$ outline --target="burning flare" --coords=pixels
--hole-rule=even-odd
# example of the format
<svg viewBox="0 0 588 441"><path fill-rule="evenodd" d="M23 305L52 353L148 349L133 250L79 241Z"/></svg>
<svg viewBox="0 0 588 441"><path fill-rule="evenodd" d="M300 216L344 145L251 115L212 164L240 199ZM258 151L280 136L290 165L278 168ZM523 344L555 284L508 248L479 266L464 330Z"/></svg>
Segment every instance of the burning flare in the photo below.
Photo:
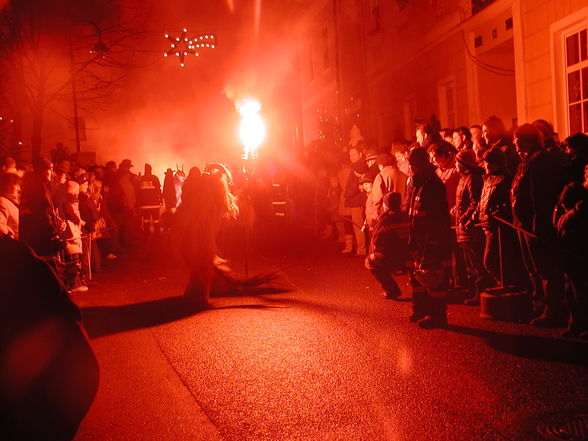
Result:
<svg viewBox="0 0 588 441"><path fill-rule="evenodd" d="M238 111L242 117L239 129L239 135L244 147L243 159L255 159L257 155L256 153L257 149L264 139L266 134L265 124L259 114L262 105L256 100L247 98L238 102L236 106Z"/></svg>

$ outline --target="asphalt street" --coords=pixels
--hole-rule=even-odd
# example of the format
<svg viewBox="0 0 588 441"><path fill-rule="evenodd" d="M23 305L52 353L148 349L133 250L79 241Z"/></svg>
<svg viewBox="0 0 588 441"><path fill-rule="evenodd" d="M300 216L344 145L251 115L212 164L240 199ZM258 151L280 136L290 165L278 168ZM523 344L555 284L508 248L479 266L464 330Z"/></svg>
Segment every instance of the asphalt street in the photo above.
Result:
<svg viewBox="0 0 588 441"><path fill-rule="evenodd" d="M588 414L588 344L559 339L560 330L534 329L527 325L479 319L477 308L460 305L449 306L449 329L426 331L407 321L410 310L408 283L403 279L404 299L387 301L359 258L344 257L335 242L313 239L309 234L280 230L262 235L262 245L232 251L234 268L243 272L245 255L249 273L276 268L281 275L270 287L212 298L210 310L195 311L180 298L187 274L162 246L145 245L106 264L90 291L73 297L82 310L86 327L101 367L101 384L94 404L79 429L76 441L115 440L384 440L412 441L435 440L460 441L544 440L536 426L570 415Z"/></svg>

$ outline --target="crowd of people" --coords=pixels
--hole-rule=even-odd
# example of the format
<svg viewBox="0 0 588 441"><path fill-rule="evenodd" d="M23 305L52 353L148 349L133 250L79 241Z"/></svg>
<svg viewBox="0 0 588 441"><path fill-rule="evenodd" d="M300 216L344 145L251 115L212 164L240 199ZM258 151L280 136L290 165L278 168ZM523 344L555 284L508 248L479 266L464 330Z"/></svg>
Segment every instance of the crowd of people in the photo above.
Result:
<svg viewBox="0 0 588 441"><path fill-rule="evenodd" d="M167 215L173 214L181 201L181 188L186 178L182 170L166 170L163 189L158 177L153 174L151 165L145 164L144 173L132 173L133 161L126 159L117 164L113 161L85 168L76 163L63 146L59 144L52 152L52 161L39 157L29 165L17 167L14 159L10 157L3 158L0 174L0 235L6 235L27 244L61 276L65 285L70 293L85 292L92 281L92 274L101 270L103 260L116 259L121 249L133 246L139 241L141 234L156 234L160 232Z"/></svg>
<svg viewBox="0 0 588 441"><path fill-rule="evenodd" d="M415 142L400 141L385 149L376 149L357 136L345 149L349 158L337 164L325 162L318 167L315 197L317 230L325 238L336 239L345 245L341 253L364 257L366 267L382 285L385 297L393 299L402 295L395 276L408 270L412 287L413 312L410 318L424 328L444 327L447 323L447 298L450 293L462 294L465 304L479 306L482 292L503 293L510 292L527 293L529 301L529 322L536 327L567 327L562 336L588 339L588 228L588 136L580 132L560 141L551 124L543 119L508 130L500 118L491 115L482 125L436 130L428 122L416 121Z"/></svg>

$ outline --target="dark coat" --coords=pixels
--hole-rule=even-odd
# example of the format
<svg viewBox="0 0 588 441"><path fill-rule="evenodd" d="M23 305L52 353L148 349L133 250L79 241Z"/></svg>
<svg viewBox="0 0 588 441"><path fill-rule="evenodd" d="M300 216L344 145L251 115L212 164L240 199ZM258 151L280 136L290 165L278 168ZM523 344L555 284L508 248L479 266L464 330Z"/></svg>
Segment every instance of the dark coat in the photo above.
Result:
<svg viewBox="0 0 588 441"><path fill-rule="evenodd" d="M513 180L511 192L511 201L513 212L513 223L526 231L546 240L554 238L555 231L552 220L554 210L558 197L558 172L551 160L551 156L545 150L539 150L530 154L520 166Z"/></svg>
<svg viewBox="0 0 588 441"><path fill-rule="evenodd" d="M98 208L94 200L85 193L79 193L79 211L82 219L85 223L83 230L87 232L94 232L96 223L101 216L99 212Z"/></svg>
<svg viewBox="0 0 588 441"><path fill-rule="evenodd" d="M489 147L494 148L499 148L505 153L506 157L506 166L508 171L511 176L515 175L521 162L520 156L518 154L514 146L511 138L505 135L496 142Z"/></svg>
<svg viewBox="0 0 588 441"><path fill-rule="evenodd" d="M162 201L162 195L160 182L158 177L154 175L144 175L137 178L137 207L156 207L161 205Z"/></svg>
<svg viewBox="0 0 588 441"><path fill-rule="evenodd" d="M575 182L567 185L562 192L554 220L562 248L565 257L577 263L581 261L585 264L588 260L588 190L581 184Z"/></svg>
<svg viewBox="0 0 588 441"><path fill-rule="evenodd" d="M372 234L372 252L368 255L367 259L371 265L380 267L384 266L391 269L400 269L405 267L407 262L408 252L406 240L400 238L397 231L402 223L402 217L391 211L386 211L379 216L374 227Z"/></svg>
<svg viewBox="0 0 588 441"><path fill-rule="evenodd" d="M500 225L500 221L496 220L495 216L510 222L512 221L512 212L509 199L512 179L505 171L485 176L481 195L479 205L478 213L477 217L484 227L488 229L495 230Z"/></svg>
<svg viewBox="0 0 588 441"><path fill-rule="evenodd" d="M411 180L411 184L408 196L408 208L410 232L409 243L409 250L412 256L416 268L429 269L451 262L451 239L450 219L447 202L445 186L435 172L435 169L432 165L425 170L414 175Z"/></svg>
<svg viewBox="0 0 588 441"><path fill-rule="evenodd" d="M173 174L166 173L165 176L163 186L163 197L165 204L167 212L168 211L173 208L177 208L178 202L176 194L174 178Z"/></svg>
<svg viewBox="0 0 588 441"><path fill-rule="evenodd" d="M23 187L20 208L20 228L19 239L33 248L36 253L41 256L52 256L65 247L59 237L59 220L56 214L48 187L38 176L33 175L25 181Z"/></svg>
<svg viewBox="0 0 588 441"><path fill-rule="evenodd" d="M478 166L460 177L456 193L456 200L454 212L457 239L458 243L469 242L482 232L475 225L476 221L475 217L480 199L483 185L482 171Z"/></svg>
<svg viewBox="0 0 588 441"><path fill-rule="evenodd" d="M356 163L352 165L351 171L347 180L344 193L345 207L365 207L365 200L366 196L364 192L360 190L359 178L355 172L356 170L360 170L363 165L364 169L366 166L362 159Z"/></svg>

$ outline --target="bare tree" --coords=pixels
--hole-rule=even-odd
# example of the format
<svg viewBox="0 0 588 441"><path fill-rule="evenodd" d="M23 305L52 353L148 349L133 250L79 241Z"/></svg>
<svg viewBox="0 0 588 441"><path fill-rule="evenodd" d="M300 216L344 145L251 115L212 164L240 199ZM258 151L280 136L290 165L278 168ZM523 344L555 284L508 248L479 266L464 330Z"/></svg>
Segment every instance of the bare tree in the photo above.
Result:
<svg viewBox="0 0 588 441"><path fill-rule="evenodd" d="M49 107L61 101L71 102L73 96L76 103L82 104L86 102L99 103L112 96L122 84L122 80L133 66L140 62L134 49L145 32L146 14L112 0L54 0L50 2L43 0L11 0L0 14L0 108L6 108L14 121L11 144L23 139L24 121L30 117L30 139L33 157L40 156L45 113Z"/></svg>

